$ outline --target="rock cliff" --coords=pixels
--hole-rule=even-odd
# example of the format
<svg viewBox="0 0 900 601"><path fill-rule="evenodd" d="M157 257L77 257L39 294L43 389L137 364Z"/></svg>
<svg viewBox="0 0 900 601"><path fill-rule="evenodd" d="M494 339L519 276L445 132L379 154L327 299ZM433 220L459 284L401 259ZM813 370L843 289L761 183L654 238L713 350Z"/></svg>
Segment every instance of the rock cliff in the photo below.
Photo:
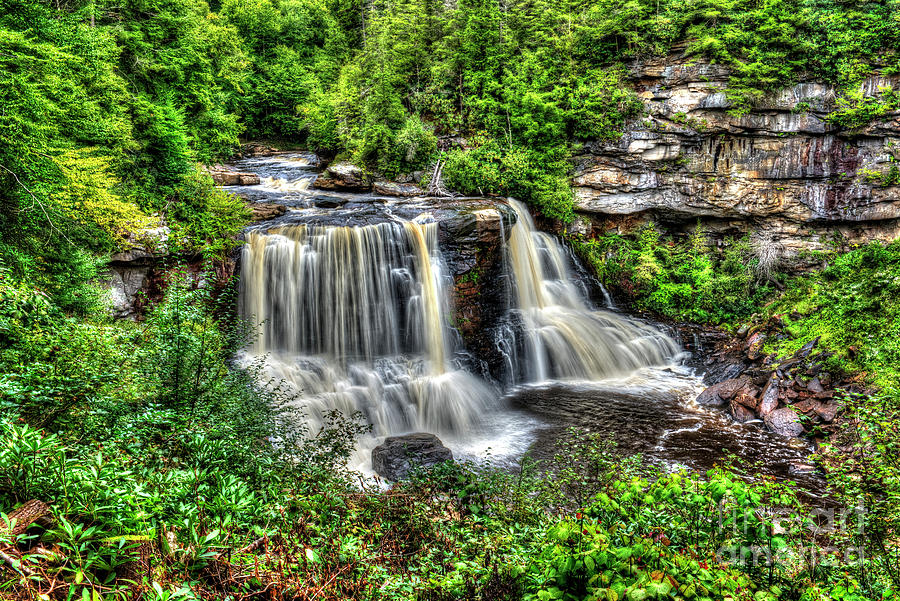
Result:
<svg viewBox="0 0 900 601"><path fill-rule="evenodd" d="M788 256L823 247L838 235L850 243L900 236L900 186L875 174L886 174L900 150L900 113L893 113L864 128L852 130L839 127L826 118L835 106L837 90L818 81L804 81L771 96L749 113L735 117L725 96L730 74L725 67L678 52L664 58L631 65L630 80L645 105L645 115L632 121L619 141L587 143L575 159L576 208L583 216L579 225L584 230L629 232L651 220L673 231L690 228L699 220L715 235L741 235L746 231L780 246ZM875 96L882 87L900 87L900 76L871 76L861 84L864 95Z"/></svg>

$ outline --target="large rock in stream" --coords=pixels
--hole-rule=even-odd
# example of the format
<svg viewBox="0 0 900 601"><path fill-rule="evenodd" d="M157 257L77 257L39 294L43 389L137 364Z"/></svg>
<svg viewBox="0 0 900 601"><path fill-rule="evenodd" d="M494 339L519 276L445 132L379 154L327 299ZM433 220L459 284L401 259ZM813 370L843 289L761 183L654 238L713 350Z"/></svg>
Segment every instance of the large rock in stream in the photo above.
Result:
<svg viewBox="0 0 900 601"><path fill-rule="evenodd" d="M416 468L430 468L453 459L452 451L443 445L437 436L427 433L416 433L386 438L384 442L372 450L372 462L374 471L379 475L387 480L396 482L407 478L410 472Z"/></svg>
<svg viewBox="0 0 900 601"><path fill-rule="evenodd" d="M372 190L373 182L372 176L359 167L348 162L338 162L326 168L325 173L314 181L314 187L327 190L336 190L356 192L367 192Z"/></svg>
<svg viewBox="0 0 900 601"><path fill-rule="evenodd" d="M804 432L804 428L797 413L790 406L775 410L765 416L765 423L769 430L777 434L788 437L800 437Z"/></svg>

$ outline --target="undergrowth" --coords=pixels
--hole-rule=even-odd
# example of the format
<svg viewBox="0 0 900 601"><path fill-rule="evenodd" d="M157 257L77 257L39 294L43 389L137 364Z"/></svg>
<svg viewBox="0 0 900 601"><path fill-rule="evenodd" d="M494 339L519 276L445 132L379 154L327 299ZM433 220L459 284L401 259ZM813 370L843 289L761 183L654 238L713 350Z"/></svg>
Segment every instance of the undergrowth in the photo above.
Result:
<svg viewBox="0 0 900 601"><path fill-rule="evenodd" d="M648 224L635 235L629 237L611 234L587 238L583 236L570 236L569 241L577 253L588 263L604 285L638 311L648 311L672 319L721 325L732 325L750 317L775 288L775 271L773 266L778 260L778 256L768 257L752 244L749 237L726 240L722 250L712 246L700 224L689 237L664 237L654 224Z"/></svg>
<svg viewBox="0 0 900 601"><path fill-rule="evenodd" d="M447 463L386 490L345 468L358 436L368 429L356 416L332 414L320 432L309 432L295 398L276 382L261 382L261 366L235 367L230 358L247 340L246 329L215 318L228 295L216 297L208 281L181 269L169 273L167 295L138 323L75 319L59 311L46 295L4 272L0 287L3 345L0 390L0 593L15 599L579 599L742 599L889 599L898 562L875 544L891 540L893 504L880 505L880 539L819 532L791 486L764 479L748 484L734 466L700 474L660 472L636 458L620 456L610 443L578 430L569 431L556 456L539 466L527 459L513 472L473 463ZM20 530L8 517L37 502L48 505L41 519ZM873 424L855 432L856 438L882 440L887 435ZM884 491L898 480L888 465L877 473ZM812 564L804 558L808 547L818 554ZM859 497L850 486L845 506Z"/></svg>

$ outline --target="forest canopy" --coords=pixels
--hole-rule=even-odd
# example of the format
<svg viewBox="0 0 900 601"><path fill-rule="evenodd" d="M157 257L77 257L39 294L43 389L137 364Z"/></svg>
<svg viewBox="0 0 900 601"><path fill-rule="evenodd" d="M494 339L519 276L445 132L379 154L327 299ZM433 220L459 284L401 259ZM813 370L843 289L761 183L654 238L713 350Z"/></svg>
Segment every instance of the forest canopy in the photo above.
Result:
<svg viewBox="0 0 900 601"><path fill-rule="evenodd" d="M70 284L88 280L97 270L91 257L120 248L130 233L165 223L179 232L176 238L192 253L211 249L215 237L240 228L239 208L218 195L197 167L231 156L242 138L279 140L348 159L389 176L421 170L441 158L446 184L462 194L512 194L530 202L548 216L566 220L573 214L568 157L582 140L616 139L627 119L640 116L642 105L626 81L630 60L677 50L728 65L733 74L728 93L733 112L746 111L765 94L805 74L832 82L845 92L833 119L851 127L886 108L856 93L860 80L875 69L896 71L900 2L843 2L827 0L690 0L599 0L588 2L533 0L397 0L226 0L209 5L201 0L152 0L44 2L5 0L0 18L0 199L4 216L0 241L8 269L39 282L70 309L90 304L88 292L61 293ZM464 138L466 144L437 143Z"/></svg>

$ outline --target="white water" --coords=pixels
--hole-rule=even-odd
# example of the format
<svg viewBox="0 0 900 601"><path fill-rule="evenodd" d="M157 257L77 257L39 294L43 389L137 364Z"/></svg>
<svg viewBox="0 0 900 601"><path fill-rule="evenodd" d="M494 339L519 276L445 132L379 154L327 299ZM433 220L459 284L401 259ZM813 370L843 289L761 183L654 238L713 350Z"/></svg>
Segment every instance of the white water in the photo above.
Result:
<svg viewBox="0 0 900 601"><path fill-rule="evenodd" d="M328 413L335 410L347 415L359 411L374 430L361 442L352 466L367 470L371 448L384 436L416 431L437 433L459 452L482 454L489 444L499 456L522 454L534 420L501 409L501 391L453 362L459 338L449 325L453 316L449 291L453 281L437 245L437 224L400 220L364 226L289 225L248 232L243 252L240 303L241 314L259 324L258 335L244 358L248 361L265 354L267 377L286 383L297 393L313 435L324 425ZM532 384L550 380L591 381L626 376L646 367L667 364L679 350L675 342L650 326L590 306L583 291L576 284L566 255L556 239L537 231L524 206L512 202L519 217L508 238L506 270L515 283L510 305L510 325L500 343L507 351L511 384Z"/></svg>
<svg viewBox="0 0 900 601"><path fill-rule="evenodd" d="M373 427L373 436L361 442L355 463L358 468L368 464L368 453L380 436L416 430L451 435L475 432L481 417L491 412L499 393L476 376L453 366L449 324L450 306L445 266L436 245L437 227L434 223L391 222L362 227L290 226L248 233L242 259L241 312L261 325L248 357L270 354L266 362L269 377L287 382L298 391L315 435L329 411L338 410L347 415L359 410Z"/></svg>
<svg viewBox="0 0 900 601"><path fill-rule="evenodd" d="M579 287L569 265L569 259L562 247L552 236L537 230L527 209L518 201L510 200L518 218L510 234L507 247L508 262L514 281L514 291L510 323L500 343L507 357L507 366L513 383L531 383L558 380L596 381L626 375L645 367L667 365L680 350L676 342L655 328L612 312L593 308Z"/></svg>

